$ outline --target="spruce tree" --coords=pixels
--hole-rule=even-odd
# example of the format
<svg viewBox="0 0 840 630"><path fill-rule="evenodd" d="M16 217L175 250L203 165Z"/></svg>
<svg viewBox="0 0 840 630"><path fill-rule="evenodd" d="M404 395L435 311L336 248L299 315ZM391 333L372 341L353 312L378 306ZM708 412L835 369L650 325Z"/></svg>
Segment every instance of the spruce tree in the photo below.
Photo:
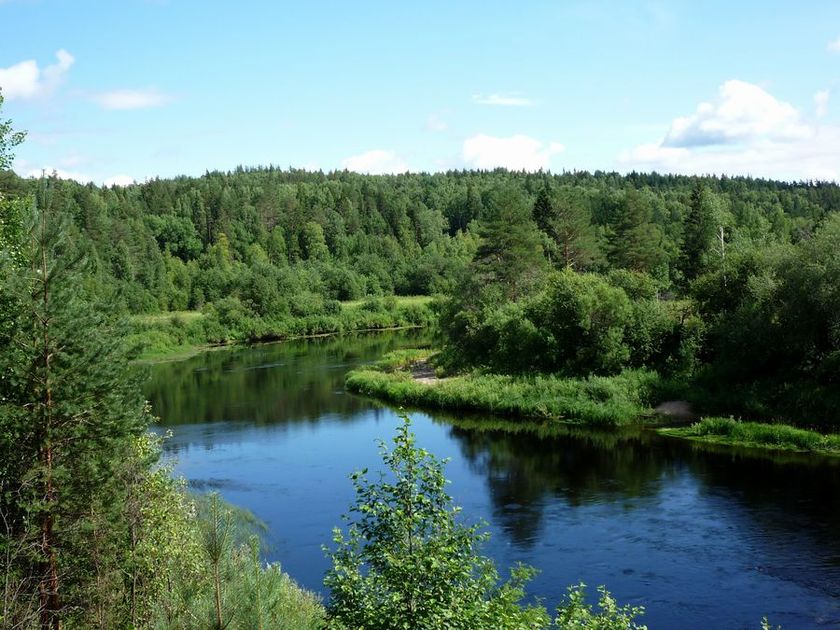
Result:
<svg viewBox="0 0 840 630"><path fill-rule="evenodd" d="M702 269L704 256L709 249L714 235L713 215L708 192L698 178L690 196L688 212L684 225L683 243L679 260L679 267L685 281L691 281L699 275Z"/></svg>
<svg viewBox="0 0 840 630"><path fill-rule="evenodd" d="M550 223L555 213L550 185L547 179L539 192L533 208L533 218L538 228L547 233L550 231Z"/></svg>

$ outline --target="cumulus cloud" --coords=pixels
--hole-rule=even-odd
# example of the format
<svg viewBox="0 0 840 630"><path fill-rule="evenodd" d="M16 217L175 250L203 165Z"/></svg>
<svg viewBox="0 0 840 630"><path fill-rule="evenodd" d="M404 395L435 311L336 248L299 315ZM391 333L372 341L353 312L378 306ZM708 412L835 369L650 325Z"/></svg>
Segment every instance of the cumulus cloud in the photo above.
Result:
<svg viewBox="0 0 840 630"><path fill-rule="evenodd" d="M0 83L4 96L10 100L17 99L31 99L49 96L59 87L68 71L75 61L74 57L64 49L59 49L56 54L57 62L41 68L36 60L26 60L5 68L0 68Z"/></svg>
<svg viewBox="0 0 840 630"><path fill-rule="evenodd" d="M137 109L161 106L171 101L171 97L155 89L147 89L143 90L131 89L119 89L91 95L91 99L105 109L116 110L124 110Z"/></svg>
<svg viewBox="0 0 840 630"><path fill-rule="evenodd" d="M673 121L664 141L666 147L710 146L760 138L779 140L800 139L808 136L809 128L800 119L799 113L792 105L778 100L759 86L738 80L729 80L720 87L717 101L713 103L704 102L699 104L694 114L677 118Z"/></svg>
<svg viewBox="0 0 840 630"><path fill-rule="evenodd" d="M463 162L471 167L481 169L490 169L501 167L513 170L521 170L532 171L549 168L552 156L563 151L564 147L561 143L552 142L548 144L525 135L519 134L508 137L496 137L483 134L479 134L464 140L461 155Z"/></svg>
<svg viewBox="0 0 840 630"><path fill-rule="evenodd" d="M827 112L827 108L830 96L829 90L820 90L814 94L815 112L817 117L823 117Z"/></svg>
<svg viewBox="0 0 840 630"><path fill-rule="evenodd" d="M481 105L500 106L512 106L517 107L529 106L533 104L532 100L516 93L496 93L488 95L475 94L472 98L474 103Z"/></svg>
<svg viewBox="0 0 840 630"><path fill-rule="evenodd" d="M840 178L840 127L821 125L806 122L801 113L793 106L777 99L758 86L738 81L728 81L720 87L718 99L712 103L701 103L693 115L674 119L662 140L640 145L619 155L618 163L627 169L652 170L690 174L705 173L754 176L784 179L814 179L835 180ZM830 94L826 91L815 94L817 114L823 114Z"/></svg>
<svg viewBox="0 0 840 630"><path fill-rule="evenodd" d="M839 37L827 44L827 49L832 52L840 52L840 37Z"/></svg>
<svg viewBox="0 0 840 630"><path fill-rule="evenodd" d="M409 170L405 161L392 151L377 149L349 157L342 161L342 168L360 173L375 174L385 174L402 173Z"/></svg>

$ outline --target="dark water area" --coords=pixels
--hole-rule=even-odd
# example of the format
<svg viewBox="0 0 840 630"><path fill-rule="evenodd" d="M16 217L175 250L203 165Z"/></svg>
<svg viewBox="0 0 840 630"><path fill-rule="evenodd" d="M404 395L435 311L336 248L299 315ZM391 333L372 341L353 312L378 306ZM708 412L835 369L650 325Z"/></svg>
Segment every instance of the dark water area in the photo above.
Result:
<svg viewBox="0 0 840 630"><path fill-rule="evenodd" d="M492 537L483 551L495 559L502 573L518 561L541 569L528 591L553 609L571 583L605 584L620 602L646 606L643 622L651 628L759 628L762 615L786 629L840 627L840 461L795 454L778 455L700 446L641 430L602 432L560 427L534 427L512 432L500 421L411 412L419 445L442 457L452 458L446 469L449 489L467 521L485 520ZM322 550L354 497L348 475L361 467L380 467L376 439L390 440L399 419L388 407L343 391L344 373L393 349L418 345L418 333L385 334L310 340L209 352L185 361L152 366L146 392L164 428L173 432L165 451L177 459L176 469L197 491L217 490L229 501L253 511L270 526L268 560L277 561L302 585L318 592L328 563Z"/></svg>

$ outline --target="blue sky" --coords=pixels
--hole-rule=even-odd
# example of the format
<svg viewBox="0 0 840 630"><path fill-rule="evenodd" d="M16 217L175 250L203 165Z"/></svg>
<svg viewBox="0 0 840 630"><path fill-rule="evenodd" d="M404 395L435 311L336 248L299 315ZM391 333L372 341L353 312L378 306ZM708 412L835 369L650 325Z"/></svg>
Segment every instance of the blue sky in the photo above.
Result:
<svg viewBox="0 0 840 630"><path fill-rule="evenodd" d="M840 2L576 2L572 1L468 2L227 2L172 0L0 0L0 85L6 97L3 113L30 135L18 151L14 169L26 176L45 168L76 179L111 183L256 165L387 172L492 167L745 174L790 179L840 179L840 94L834 95L840 76Z"/></svg>

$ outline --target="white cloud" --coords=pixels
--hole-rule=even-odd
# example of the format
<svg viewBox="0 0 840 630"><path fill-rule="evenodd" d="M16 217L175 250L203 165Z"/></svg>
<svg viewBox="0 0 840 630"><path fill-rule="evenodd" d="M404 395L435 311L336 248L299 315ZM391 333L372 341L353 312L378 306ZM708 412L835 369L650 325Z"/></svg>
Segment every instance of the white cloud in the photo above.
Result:
<svg viewBox="0 0 840 630"><path fill-rule="evenodd" d="M554 142L547 144L525 135L519 134L508 137L496 137L483 134L479 134L464 140L461 155L463 161L470 167L481 169L490 169L501 167L513 170L535 171L541 169L549 169L551 157L563 151L564 145Z"/></svg>
<svg viewBox="0 0 840 630"><path fill-rule="evenodd" d="M119 186L123 187L131 185L137 182L134 178L128 175L123 174L119 174L108 178L104 180L103 185L107 187L115 186Z"/></svg>
<svg viewBox="0 0 840 630"><path fill-rule="evenodd" d="M376 174L385 174L402 173L409 170L406 162L393 151L381 150L372 150L364 153L352 156L343 160L341 164L344 169L361 173Z"/></svg>
<svg viewBox="0 0 840 630"><path fill-rule="evenodd" d="M75 180L80 183L85 184L93 182L108 187L115 185L120 186L126 186L136 183L138 179L125 174L119 174L105 178L92 176L88 173L74 169L70 166L75 156L68 158L63 158L58 161L69 168L63 168L46 165L42 167L37 167L32 162L22 159L16 159L14 166L14 170L23 177L34 178L55 176L61 179Z"/></svg>
<svg viewBox="0 0 840 630"><path fill-rule="evenodd" d="M816 116L822 118L827 112L827 108L830 97L830 90L821 90L816 92L814 96L815 110Z"/></svg>
<svg viewBox="0 0 840 630"><path fill-rule="evenodd" d="M91 99L105 109L116 110L125 110L155 107L163 105L171 101L171 97L155 89L135 90L137 89L119 89L91 95Z"/></svg>
<svg viewBox="0 0 840 630"><path fill-rule="evenodd" d="M807 123L799 111L790 104L780 101L757 86L738 81L728 81L721 86L719 99L714 103L701 103L693 115L674 119L662 141L642 144L619 155L617 163L626 169L649 170L690 174L714 174L747 175L788 180L811 179L840 180L840 127ZM828 90L816 94L814 98L818 115L823 114L829 98Z"/></svg>
<svg viewBox="0 0 840 630"><path fill-rule="evenodd" d="M840 37L839 37L827 44L827 50L828 50L832 52L840 52Z"/></svg>
<svg viewBox="0 0 840 630"><path fill-rule="evenodd" d="M516 93L493 93L495 94L485 95L477 94L473 95L472 99L474 103L482 105L501 106L530 106L534 104L532 100Z"/></svg>
<svg viewBox="0 0 840 630"><path fill-rule="evenodd" d="M49 177L54 175L60 179L71 179L84 184L94 180L87 174L76 171L67 170L47 165L40 168L29 168L25 173L24 177L35 178L39 178L43 175Z"/></svg>
<svg viewBox="0 0 840 630"><path fill-rule="evenodd" d="M724 144L760 138L777 140L800 139L808 136L810 130L800 119L799 113L792 105L778 100L759 86L738 80L729 80L719 88L719 97L715 103L701 102L693 115L677 118L673 121L664 141L666 147L691 147Z"/></svg>
<svg viewBox="0 0 840 630"><path fill-rule="evenodd" d="M4 96L10 100L17 99L30 99L49 96L58 88L67 72L75 60L73 56L65 50L61 49L56 52L57 63L40 68L36 60L26 60L5 68L0 68L0 83Z"/></svg>

